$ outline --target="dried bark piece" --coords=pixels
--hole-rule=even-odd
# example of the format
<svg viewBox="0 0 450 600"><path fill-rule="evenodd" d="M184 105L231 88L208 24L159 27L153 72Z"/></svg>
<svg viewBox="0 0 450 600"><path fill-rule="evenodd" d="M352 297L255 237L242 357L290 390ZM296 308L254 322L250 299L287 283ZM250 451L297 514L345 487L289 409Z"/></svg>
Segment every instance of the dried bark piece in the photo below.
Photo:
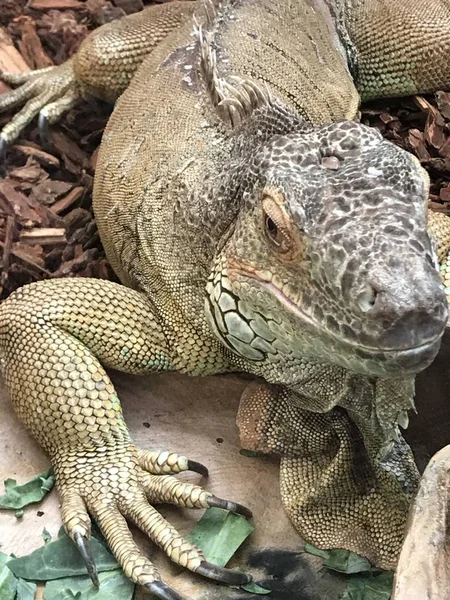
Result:
<svg viewBox="0 0 450 600"><path fill-rule="evenodd" d="M58 167L60 163L59 159L51 154L28 144L16 144L12 146L12 150L17 151L27 156L30 156L36 159L42 166Z"/></svg>
<svg viewBox="0 0 450 600"><path fill-rule="evenodd" d="M445 122L441 114L433 106L429 112L425 128L424 139L434 148L438 150L444 145L446 138L444 131Z"/></svg>
<svg viewBox="0 0 450 600"><path fill-rule="evenodd" d="M47 206L51 206L58 200L66 195L73 188L73 184L63 181L57 180L45 179L39 183L34 187L30 196L37 201Z"/></svg>
<svg viewBox="0 0 450 600"><path fill-rule="evenodd" d="M123 10L127 14L131 14L143 10L144 5L142 0L113 0L114 5Z"/></svg>
<svg viewBox="0 0 450 600"><path fill-rule="evenodd" d="M431 156L426 148L423 132L416 129L410 129L408 136L408 142L410 146L414 151L418 158L423 162L427 162L431 160Z"/></svg>
<svg viewBox="0 0 450 600"><path fill-rule="evenodd" d="M46 44L51 50L51 56L56 64L60 64L72 56L78 49L82 41L89 32L84 18L82 22L78 22L80 15L71 10L59 11L61 10L51 10L42 14L37 24L38 35L44 39Z"/></svg>
<svg viewBox="0 0 450 600"><path fill-rule="evenodd" d="M30 68L21 55L16 49L11 38L5 30L4 28L0 28L0 70L4 71L19 72L26 72L30 70ZM3 85L5 89L9 89L4 83ZM5 90L0 89L0 93Z"/></svg>
<svg viewBox="0 0 450 600"><path fill-rule="evenodd" d="M69 193L59 200L52 206L52 210L58 215L66 210L75 204L82 196L85 191L83 187L78 186L72 189Z"/></svg>
<svg viewBox="0 0 450 600"><path fill-rule="evenodd" d="M17 180L22 184L20 189L24 190L32 188L40 179L48 178L48 174L40 168L40 165L31 157L29 157L25 165L14 169L9 172L9 177Z"/></svg>
<svg viewBox="0 0 450 600"><path fill-rule="evenodd" d="M450 137L447 137L447 138L444 143L439 149L439 155L445 158L446 157L450 156Z"/></svg>
<svg viewBox="0 0 450 600"><path fill-rule="evenodd" d="M63 220L65 226L67 230L67 234L69 239L79 229L85 227L87 223L91 222L93 220L93 216L90 212L85 209L81 208L76 208L66 215Z"/></svg>
<svg viewBox="0 0 450 600"><path fill-rule="evenodd" d="M86 7L95 26L99 26L126 15L125 11L121 8L112 4L109 0L86 0Z"/></svg>
<svg viewBox="0 0 450 600"><path fill-rule="evenodd" d="M450 185L446 185L448 186L445 186L440 189L439 198L444 202L450 202Z"/></svg>
<svg viewBox="0 0 450 600"><path fill-rule="evenodd" d="M38 69L53 66L53 62L44 50L40 39L36 32L36 23L30 16L22 16L15 19L8 28L10 32L16 33L21 37L18 41L18 46L21 54L31 69Z"/></svg>
<svg viewBox="0 0 450 600"><path fill-rule="evenodd" d="M78 256L71 260L64 262L58 270L54 274L55 277L73 276L76 274L79 276L90 276L90 266L99 256L99 250L96 248L84 251Z"/></svg>
<svg viewBox="0 0 450 600"><path fill-rule="evenodd" d="M46 226L50 224L44 220L46 216L41 214L40 207L30 203L27 197L17 189L19 185L9 179L0 180L0 199L4 201L9 208L7 214L14 216L15 220L23 226L35 226L43 224L43 219Z"/></svg>
<svg viewBox="0 0 450 600"><path fill-rule="evenodd" d="M65 167L71 174L80 176L82 170L90 170L90 165L89 160L85 152L74 142L64 134L62 132L53 130L50 135L52 143L56 152L62 159Z"/></svg>
<svg viewBox="0 0 450 600"><path fill-rule="evenodd" d="M69 9L74 10L85 10L85 2L78 0L31 0L28 6L33 9L41 11L52 10L65 10Z"/></svg>
<svg viewBox="0 0 450 600"><path fill-rule="evenodd" d="M450 92L437 91L436 98L438 109L446 121L450 121Z"/></svg>
<svg viewBox="0 0 450 600"><path fill-rule="evenodd" d="M20 235L19 241L31 245L39 245L43 246L65 244L67 241L66 236L66 232L64 228L34 228L27 231L23 231Z"/></svg>
<svg viewBox="0 0 450 600"><path fill-rule="evenodd" d="M8 279L9 268L11 255L11 250L13 239L14 220L10 215L6 219L5 235L3 245L2 273L0 279L0 295L3 291L4 287Z"/></svg>

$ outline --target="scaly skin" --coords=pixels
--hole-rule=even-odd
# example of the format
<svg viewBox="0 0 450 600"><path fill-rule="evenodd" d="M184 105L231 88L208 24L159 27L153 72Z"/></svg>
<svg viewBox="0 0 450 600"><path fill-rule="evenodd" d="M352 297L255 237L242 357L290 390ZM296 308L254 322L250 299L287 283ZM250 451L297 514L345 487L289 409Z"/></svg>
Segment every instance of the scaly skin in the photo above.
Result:
<svg viewBox="0 0 450 600"><path fill-rule="evenodd" d="M415 92L450 85L449 34L437 45L419 2L277 0L275 17L272 0L228 2L216 15L198 8L197 18L205 27L192 38L191 5L170 2L100 29L86 40L72 61L43 74L35 73L0 105L7 106L37 92L38 96L0 135L8 143L41 106L44 117L59 114L76 97L88 92L112 100L124 90L105 131L95 177L94 210L108 258L125 286L91 280L42 282L16 292L0 308L0 344L7 384L18 413L50 455L56 471L65 527L76 542L89 536L89 513L96 518L125 572L140 584L151 586L160 579L150 562L137 551L122 517L129 517L162 546L172 559L198 573L214 575L198 550L181 539L144 499L203 507L217 501L197 487L186 486L154 469L155 459L135 449L122 418L119 401L101 364L132 372L175 370L194 375L240 370L264 377L268 385L248 391L238 418L245 445L282 454L281 481L283 502L303 537L323 547L343 547L362 553L381 566L394 567L399 554L411 495L416 491L418 477L411 454L396 426L405 426L412 401L414 374L428 365L437 353L448 311L426 225L427 176L413 157L382 139L378 133L354 122L359 98L350 70L364 97ZM443 261L448 248L443 217L430 218ZM447 3L435 1L432 17L449 32L450 12ZM398 19L407 10L415 26L412 40L393 53L399 40L409 39ZM179 598L160 583L156 590L161 598ZM381 25L389 16L394 24L387 42ZM188 466L187 459L172 458L169 467L176 474L173 464ZM267 83L270 92L247 78ZM437 75L433 62L439 58L441 66ZM165 453L156 462L166 464Z"/></svg>

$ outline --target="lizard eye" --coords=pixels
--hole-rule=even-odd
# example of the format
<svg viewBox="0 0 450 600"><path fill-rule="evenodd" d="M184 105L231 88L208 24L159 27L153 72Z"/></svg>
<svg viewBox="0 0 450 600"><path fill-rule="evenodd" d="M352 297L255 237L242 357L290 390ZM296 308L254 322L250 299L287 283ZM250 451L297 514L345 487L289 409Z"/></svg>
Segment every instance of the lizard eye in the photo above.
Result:
<svg viewBox="0 0 450 600"><path fill-rule="evenodd" d="M290 222L282 205L282 198L277 197L274 192L271 194L265 194L262 199L262 226L266 237L272 249L285 258L293 251L295 244L292 234Z"/></svg>
<svg viewBox="0 0 450 600"><path fill-rule="evenodd" d="M271 215L266 212L264 214L264 226L266 235L277 251L284 253L291 247L291 238L284 223L277 216Z"/></svg>
<svg viewBox="0 0 450 600"><path fill-rule="evenodd" d="M279 233L278 228L276 224L270 216L266 215L265 220L265 224L266 230L268 235L276 245L280 245L281 241L277 239L279 237Z"/></svg>

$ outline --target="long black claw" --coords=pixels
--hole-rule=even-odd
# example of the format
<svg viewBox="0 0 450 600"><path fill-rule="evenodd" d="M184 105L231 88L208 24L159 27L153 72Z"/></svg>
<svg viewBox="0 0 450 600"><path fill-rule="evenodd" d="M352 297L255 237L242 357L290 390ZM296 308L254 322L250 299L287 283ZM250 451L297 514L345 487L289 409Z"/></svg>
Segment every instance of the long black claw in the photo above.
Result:
<svg viewBox="0 0 450 600"><path fill-rule="evenodd" d="M151 583L146 584L145 587L153 594L158 598L162 600L190 600L185 596L180 595L176 590L172 588L161 580L158 580Z"/></svg>
<svg viewBox="0 0 450 600"><path fill-rule="evenodd" d="M206 466L196 461L188 460L188 470L196 472L200 474L205 477L209 477L209 472Z"/></svg>
<svg viewBox="0 0 450 600"><path fill-rule="evenodd" d="M0 163L4 163L6 155L6 150L8 145L5 139L1 134L0 136Z"/></svg>
<svg viewBox="0 0 450 600"><path fill-rule="evenodd" d="M97 568L95 564L91 549L88 538L79 532L78 532L74 534L74 541L79 550L82 557L84 561L89 575L91 580L95 587L99 588L99 582Z"/></svg>
<svg viewBox="0 0 450 600"><path fill-rule="evenodd" d="M38 117L38 127L40 139L43 146L45 150L49 150L51 146L50 139L50 131L49 122L46 116L40 113Z"/></svg>
<svg viewBox="0 0 450 600"><path fill-rule="evenodd" d="M224 509L229 511L243 516L247 518L252 518L253 514L248 508L238 503L231 502L214 496L210 496L207 500L210 507L215 507Z"/></svg>
<svg viewBox="0 0 450 600"><path fill-rule="evenodd" d="M204 560L195 571L196 573L219 582L227 584L231 586L239 586L247 584L252 581L252 577L245 573L224 568L215 565Z"/></svg>

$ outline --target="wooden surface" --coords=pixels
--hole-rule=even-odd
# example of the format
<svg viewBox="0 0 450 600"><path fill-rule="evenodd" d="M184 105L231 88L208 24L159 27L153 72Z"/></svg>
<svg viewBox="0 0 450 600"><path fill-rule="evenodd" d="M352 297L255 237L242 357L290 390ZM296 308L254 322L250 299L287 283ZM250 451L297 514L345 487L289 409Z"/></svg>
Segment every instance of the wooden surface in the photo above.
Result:
<svg viewBox="0 0 450 600"><path fill-rule="evenodd" d="M210 471L209 481L195 474L187 475L188 479L199 482L217 495L241 502L250 507L254 513L255 531L231 564L245 566L257 580L272 588L270 600L300 600L333 599L340 596L345 582L330 576L318 576L319 562L302 553L302 542L285 515L279 496L278 475L278 460L267 457L250 458L239 454L239 443L235 417L240 397L246 383L236 377L194 378L173 374L140 377L111 373L124 407L125 417L135 440L140 447L173 449L207 465ZM1 451L0 480L11 477L23 482L49 467L49 461L16 417L4 388L0 386L0 447ZM61 525L56 492L52 492L41 504L28 507L22 519L16 519L11 511L0 511L0 550L23 556L43 544L42 533L44 527L54 536ZM210 584L175 567L138 531L133 530L139 543L159 567L165 579L193 600L232 599L253 600L262 597ZM201 511L184 511L170 507L161 507L161 512L183 533L187 533L201 515Z"/></svg>
<svg viewBox="0 0 450 600"><path fill-rule="evenodd" d="M211 471L207 481L194 474L187 475L187 479L200 482L217 495L244 503L253 510L256 530L231 565L243 565L254 574L256 580L273 589L270 600L332 600L340 597L344 584L343 579L318 572L319 562L302 553L302 542L285 515L279 497L277 460L269 457L252 458L241 455L235 417L241 393L247 383L237 377L194 378L173 374L140 377L111 373L124 407L125 418L138 445L148 448L169 448L205 463ZM450 387L450 329L445 337L440 354L433 365L419 376L417 383L417 405L419 414L412 418L407 437L414 447L419 464L423 465L435 451L450 442L450 405L448 398ZM11 477L23 482L49 467L48 460L16 417L3 386L0 386L0 480ZM61 524L56 491L52 492L41 504L28 507L22 519L16 519L10 511L0 511L0 548L5 552L24 555L43 544L42 533L44 527L54 536ZM165 579L193 600L232 599L253 600L261 597L210 584L171 565L157 549L137 531L133 530L142 548L158 565ZM201 511L184 511L170 507L162 507L161 512L183 533L187 533L201 515Z"/></svg>

